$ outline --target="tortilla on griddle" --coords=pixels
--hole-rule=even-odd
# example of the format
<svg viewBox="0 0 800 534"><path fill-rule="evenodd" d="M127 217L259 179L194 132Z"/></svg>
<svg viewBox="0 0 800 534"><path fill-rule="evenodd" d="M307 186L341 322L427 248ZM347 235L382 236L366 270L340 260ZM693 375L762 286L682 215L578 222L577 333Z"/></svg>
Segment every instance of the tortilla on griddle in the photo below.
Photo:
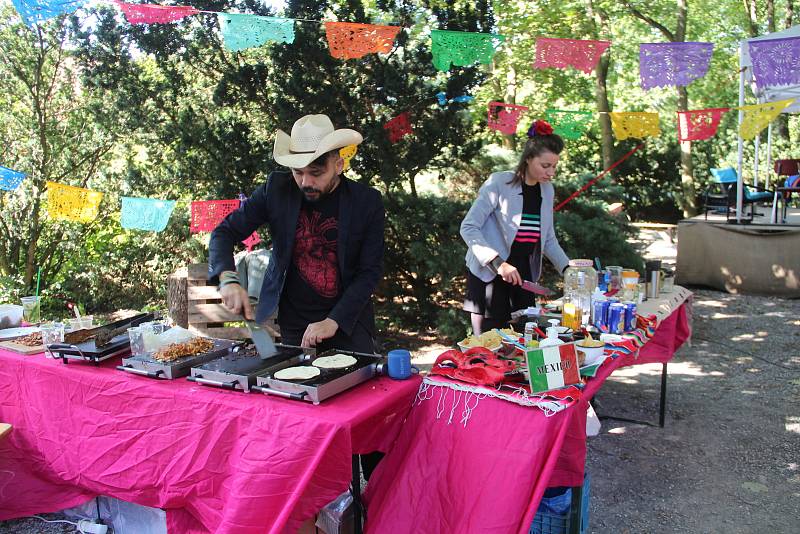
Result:
<svg viewBox="0 0 800 534"><path fill-rule="evenodd" d="M341 369L352 366L357 363L357 359L351 356L343 354L335 354L335 355L320 357L311 362L313 366L325 369Z"/></svg>
<svg viewBox="0 0 800 534"><path fill-rule="evenodd" d="M320 374L320 369L312 366L296 366L279 370L272 376L276 379L281 380L306 380L314 378Z"/></svg>

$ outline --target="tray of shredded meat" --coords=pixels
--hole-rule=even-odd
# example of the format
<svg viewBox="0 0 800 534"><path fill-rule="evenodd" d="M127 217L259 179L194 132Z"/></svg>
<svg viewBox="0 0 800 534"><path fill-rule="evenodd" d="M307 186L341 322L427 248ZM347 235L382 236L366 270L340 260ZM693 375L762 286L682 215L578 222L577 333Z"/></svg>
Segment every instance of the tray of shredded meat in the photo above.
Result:
<svg viewBox="0 0 800 534"><path fill-rule="evenodd" d="M231 349L242 343L230 340L199 337L185 342L171 344L152 354L145 354L123 358L122 365L117 366L118 370L150 378L163 379L172 379L189 375L192 367L227 355Z"/></svg>

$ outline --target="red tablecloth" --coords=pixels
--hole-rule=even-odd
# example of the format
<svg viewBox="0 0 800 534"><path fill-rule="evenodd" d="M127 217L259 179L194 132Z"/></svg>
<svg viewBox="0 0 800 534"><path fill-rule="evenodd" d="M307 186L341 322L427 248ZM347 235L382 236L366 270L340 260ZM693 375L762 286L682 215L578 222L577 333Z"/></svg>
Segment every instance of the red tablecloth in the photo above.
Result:
<svg viewBox="0 0 800 534"><path fill-rule="evenodd" d="M447 416L457 398L452 390L443 399L441 392L414 406L394 446L373 474L367 489L368 513L367 532L377 534L479 532L483 534L527 534L545 489L550 486L577 486L582 484L586 452L585 424L588 402L609 375L619 366L668 360L689 336L688 309L691 304L683 304L663 321L635 360L633 354L610 361L601 367L596 377L589 380L578 403L548 418L540 409L521 406L490 397L479 399L466 426Z"/></svg>
<svg viewBox="0 0 800 534"><path fill-rule="evenodd" d="M320 405L208 388L184 380L160 381L125 374L112 368L120 362L114 359L97 367L83 363L63 364L40 355L26 356L0 350L0 420L13 424L13 431L0 444L0 520L73 507L100 494L166 510L169 531L179 533L209 532L295 532L299 524L347 489L351 476L351 454L386 449L396 437L419 386L419 379L396 381L386 378L369 381Z"/></svg>

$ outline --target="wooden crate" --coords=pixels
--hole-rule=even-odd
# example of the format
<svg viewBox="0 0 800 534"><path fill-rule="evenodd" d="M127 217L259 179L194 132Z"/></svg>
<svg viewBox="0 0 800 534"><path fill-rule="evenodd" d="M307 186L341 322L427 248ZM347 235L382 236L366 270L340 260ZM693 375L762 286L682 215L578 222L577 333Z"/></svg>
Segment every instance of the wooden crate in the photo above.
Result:
<svg viewBox="0 0 800 534"><path fill-rule="evenodd" d="M215 338L236 339L243 339L249 337L246 327L226 327L224 323L229 322L239 322L243 320L241 316L231 313L223 304L216 286L208 284L208 264L192 264L187 267L187 286L186 290L188 303L187 309L188 319L188 330ZM274 338L279 337L278 326L272 317L264 325Z"/></svg>

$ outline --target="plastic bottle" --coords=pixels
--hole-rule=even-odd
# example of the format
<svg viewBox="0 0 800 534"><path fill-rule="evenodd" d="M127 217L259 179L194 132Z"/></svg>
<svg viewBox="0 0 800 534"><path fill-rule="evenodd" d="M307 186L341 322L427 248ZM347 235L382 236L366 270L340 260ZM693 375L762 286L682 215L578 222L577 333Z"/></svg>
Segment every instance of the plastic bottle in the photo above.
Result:
<svg viewBox="0 0 800 534"><path fill-rule="evenodd" d="M540 341L539 347L543 347L554 346L559 345L564 343L558 336L559 332L559 328L556 326L552 326L547 328L546 332L547 336L546 338Z"/></svg>
<svg viewBox="0 0 800 534"><path fill-rule="evenodd" d="M537 323L534 322L526 322L525 324L523 337L525 346L528 347L529 342L533 340L534 333L534 329Z"/></svg>

